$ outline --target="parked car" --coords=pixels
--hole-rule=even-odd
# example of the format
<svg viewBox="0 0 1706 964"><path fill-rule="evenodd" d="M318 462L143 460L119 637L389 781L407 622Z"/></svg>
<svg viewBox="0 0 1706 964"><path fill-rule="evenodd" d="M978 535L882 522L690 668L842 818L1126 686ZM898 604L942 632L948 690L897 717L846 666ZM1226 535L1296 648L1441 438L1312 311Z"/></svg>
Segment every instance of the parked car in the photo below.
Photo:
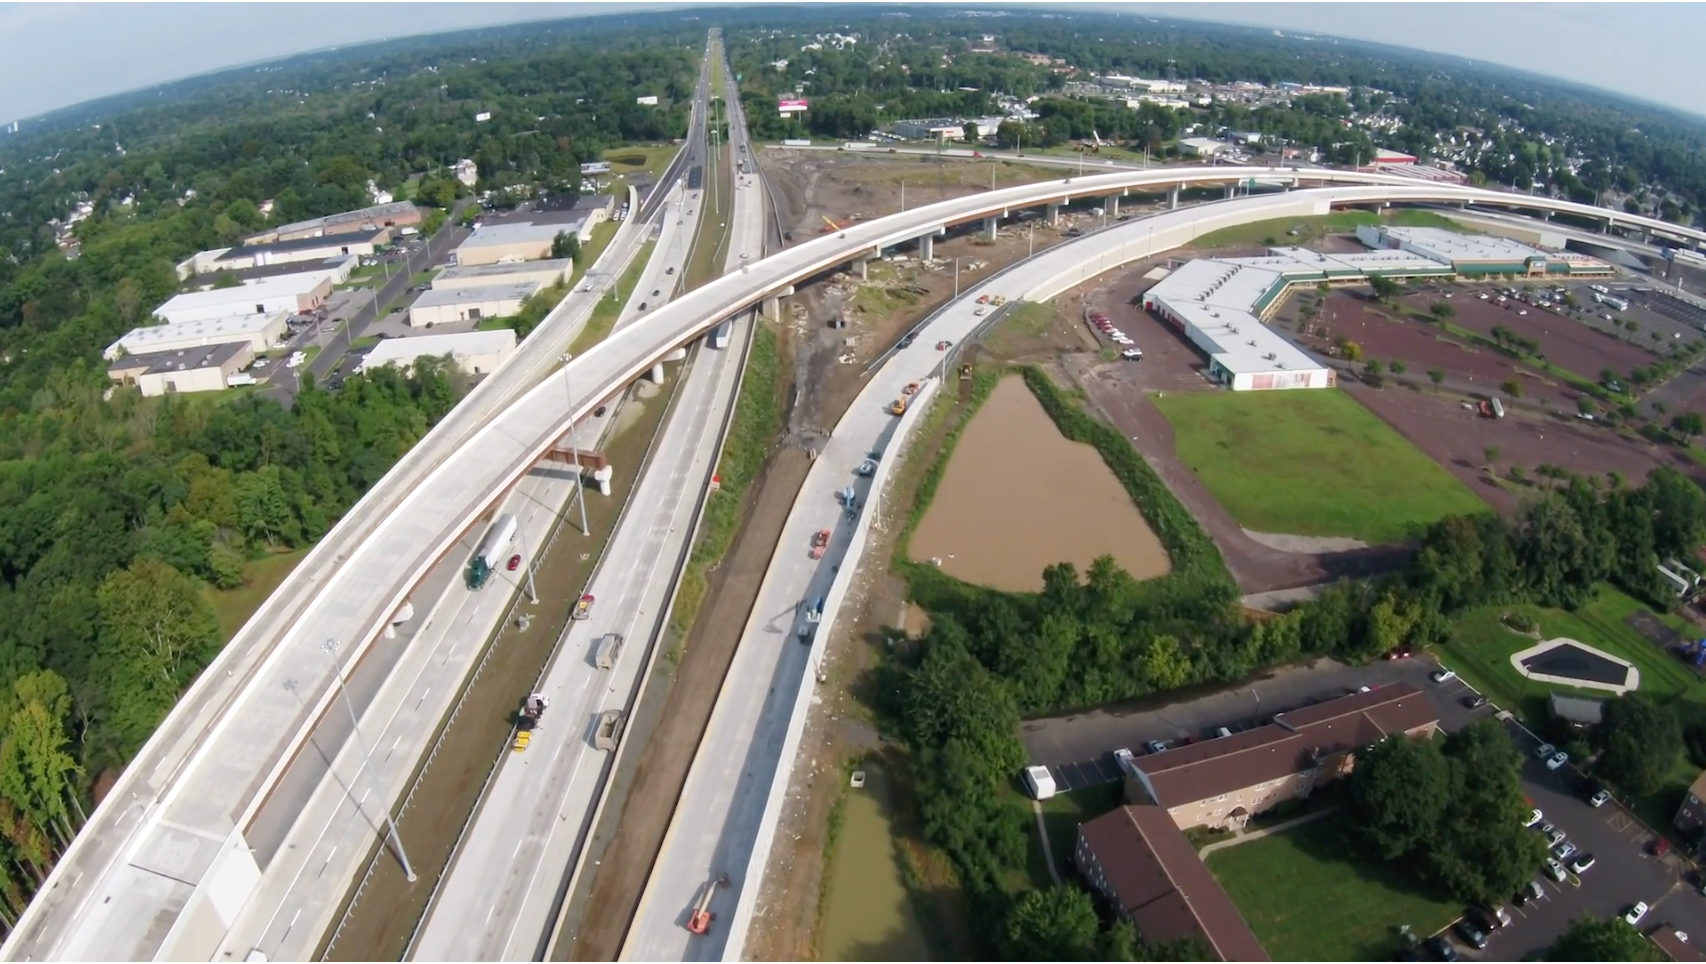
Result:
<svg viewBox="0 0 1706 964"><path fill-rule="evenodd" d="M1556 882L1565 882L1567 875L1565 868L1558 860L1548 857L1544 864L1544 868L1548 875L1552 877Z"/></svg>
<svg viewBox="0 0 1706 964"><path fill-rule="evenodd" d="M1598 808L1602 807L1611 800L1611 795L1606 789L1600 789L1589 800L1590 805L1594 808Z"/></svg>
<svg viewBox="0 0 1706 964"><path fill-rule="evenodd" d="M1566 861L1578 851L1579 847L1574 843L1567 840L1560 843L1553 848L1553 853L1556 858L1561 861Z"/></svg>
<svg viewBox="0 0 1706 964"><path fill-rule="evenodd" d="M1624 914L1624 919L1630 926L1637 926L1647 913L1649 909L1648 905L1644 902L1637 902Z"/></svg>
<svg viewBox="0 0 1706 964"><path fill-rule="evenodd" d="M1151 740L1146 743L1146 749L1151 753L1159 753L1169 749L1168 743L1158 740Z"/></svg>
<svg viewBox="0 0 1706 964"><path fill-rule="evenodd" d="M1455 950L1447 939L1442 936L1435 936L1424 942L1423 947L1431 956L1435 960L1446 962L1454 962L1459 959Z"/></svg>
<svg viewBox="0 0 1706 964"><path fill-rule="evenodd" d="M1430 674L1430 679L1437 684L1443 684L1457 678L1454 671L1447 669L1442 669Z"/></svg>
<svg viewBox="0 0 1706 964"><path fill-rule="evenodd" d="M1539 809L1533 809L1528 820L1523 826L1532 828L1538 825L1543 821L1544 817L1543 811Z"/></svg>
<svg viewBox="0 0 1706 964"><path fill-rule="evenodd" d="M1413 651L1408 647L1401 647L1392 650L1386 656L1387 660L1397 660L1413 658Z"/></svg>
<svg viewBox="0 0 1706 964"><path fill-rule="evenodd" d="M1595 858L1590 854L1583 853L1576 856L1569 864L1570 870L1578 875L1583 873L1595 865Z"/></svg>
<svg viewBox="0 0 1706 964"><path fill-rule="evenodd" d="M1566 840L1567 834L1560 830L1555 830L1546 834L1546 842L1549 849L1557 846Z"/></svg>
<svg viewBox="0 0 1706 964"><path fill-rule="evenodd" d="M1569 758L1567 753L1563 751L1558 751L1547 760L1546 764L1547 770L1556 770L1562 767L1568 762Z"/></svg>
<svg viewBox="0 0 1706 964"><path fill-rule="evenodd" d="M1134 348L1127 348L1121 352L1121 357L1126 360L1141 360L1143 357L1141 350Z"/></svg>
<svg viewBox="0 0 1706 964"><path fill-rule="evenodd" d="M1533 900L1537 900L1544 896L1544 887L1538 879L1532 879L1525 883L1515 896L1514 901L1517 905L1522 906Z"/></svg>
<svg viewBox="0 0 1706 964"><path fill-rule="evenodd" d="M1464 697L1462 703L1468 708L1472 710L1487 705L1489 701L1487 696L1477 694Z"/></svg>
<svg viewBox="0 0 1706 964"><path fill-rule="evenodd" d="M1544 761L1554 753L1556 748L1552 745L1548 743L1542 743L1535 751L1536 758Z"/></svg>
<svg viewBox="0 0 1706 964"><path fill-rule="evenodd" d="M1468 944L1478 950L1487 948L1489 935L1476 924L1466 917L1458 922L1455 929L1459 936Z"/></svg>

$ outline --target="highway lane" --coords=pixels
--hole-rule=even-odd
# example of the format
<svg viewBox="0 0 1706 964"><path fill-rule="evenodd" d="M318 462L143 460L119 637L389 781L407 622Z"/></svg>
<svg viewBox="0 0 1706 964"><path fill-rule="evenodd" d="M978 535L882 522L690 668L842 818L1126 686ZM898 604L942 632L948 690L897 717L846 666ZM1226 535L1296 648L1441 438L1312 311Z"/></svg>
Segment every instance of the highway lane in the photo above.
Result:
<svg viewBox="0 0 1706 964"><path fill-rule="evenodd" d="M592 618L566 626L539 689L552 703L527 752L508 756L500 764L416 938L410 957L422 960L508 960L536 958L554 915L559 887L578 849L586 818L602 784L608 754L591 746L591 723L606 709L627 709L645 663L647 643L661 623L671 585L669 561L676 558L716 456L716 430L739 373L734 352L699 352L686 374L663 433L587 590L598 600ZM617 330L639 318L638 303L658 304L654 289L668 296L684 273L700 210L691 193L678 186L665 206L660 240ZM620 632L628 641L614 670L598 670L590 654L605 632Z"/></svg>
<svg viewBox="0 0 1706 964"><path fill-rule="evenodd" d="M1264 177L1380 184L1397 179L1346 172L1291 172L1229 167L1115 173L1007 188L916 209L806 242L709 283L577 358L573 380L587 395L566 412L561 391L545 392L535 378L551 369L561 323L526 343L517 358L484 384L334 528L207 671L121 779L6 942L7 956L184 957L212 953L208 926L160 926L158 920L229 919L261 873L240 834L333 698L332 674L318 643L329 637L347 640L351 659L357 659L424 575L560 435L570 416L581 417L661 356L715 323L798 280L942 225L1072 196L1096 197L1156 184ZM1375 193L1405 201L1511 201L1506 196L1464 188L1418 187L1408 182ZM1567 210L1594 210L1569 203L1517 197ZM292 680L307 703L283 687ZM213 901L212 879L226 881Z"/></svg>

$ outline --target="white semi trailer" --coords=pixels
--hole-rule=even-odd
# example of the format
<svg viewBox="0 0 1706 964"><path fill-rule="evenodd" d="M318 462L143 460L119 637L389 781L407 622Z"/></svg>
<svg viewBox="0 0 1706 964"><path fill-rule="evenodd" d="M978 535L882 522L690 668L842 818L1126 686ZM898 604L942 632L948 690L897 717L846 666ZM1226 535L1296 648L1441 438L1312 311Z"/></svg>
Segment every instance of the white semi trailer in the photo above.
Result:
<svg viewBox="0 0 1706 964"><path fill-rule="evenodd" d="M465 575L466 586L471 590L480 590L489 580L491 575L499 567L517 535L517 521L513 515L505 514L496 519L482 540L475 554L470 558Z"/></svg>

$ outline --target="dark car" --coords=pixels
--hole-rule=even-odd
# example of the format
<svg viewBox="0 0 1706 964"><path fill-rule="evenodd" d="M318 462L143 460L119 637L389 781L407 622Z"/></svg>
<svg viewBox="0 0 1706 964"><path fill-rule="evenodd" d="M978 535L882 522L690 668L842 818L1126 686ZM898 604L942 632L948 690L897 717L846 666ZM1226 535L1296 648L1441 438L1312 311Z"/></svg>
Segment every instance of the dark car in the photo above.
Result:
<svg viewBox="0 0 1706 964"><path fill-rule="evenodd" d="M1443 936L1435 936L1424 942L1423 947L1434 960L1446 962L1453 962L1458 960L1458 956L1453 945Z"/></svg>
<svg viewBox="0 0 1706 964"><path fill-rule="evenodd" d="M916 341L917 333L909 333L900 340L898 346L901 350L909 347Z"/></svg>
<svg viewBox="0 0 1706 964"><path fill-rule="evenodd" d="M1459 921L1455 928L1456 932L1465 942L1478 950L1485 949L1488 943L1488 934L1476 923L1466 918Z"/></svg>

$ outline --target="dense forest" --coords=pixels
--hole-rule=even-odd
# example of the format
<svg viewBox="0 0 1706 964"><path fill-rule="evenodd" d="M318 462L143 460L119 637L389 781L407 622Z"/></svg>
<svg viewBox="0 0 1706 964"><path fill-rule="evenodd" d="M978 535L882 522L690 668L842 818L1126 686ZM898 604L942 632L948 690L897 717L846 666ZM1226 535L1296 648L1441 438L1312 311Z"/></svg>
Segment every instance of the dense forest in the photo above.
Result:
<svg viewBox="0 0 1706 964"><path fill-rule="evenodd" d="M740 72L755 136L859 137L881 124L911 117L988 114L997 94L1043 98L1029 106L1040 115L1023 143L1053 145L1097 131L1102 137L1157 151L1188 125L1262 133L1321 150L1326 160L1349 164L1383 146L1431 157L1441 154L1441 136L1475 144L1467 168L1477 179L1527 190L1532 183L1586 203L1609 191L1625 195L1624 204L1676 221L1692 221L1706 203L1706 120L1675 110L1492 65L1362 42L1276 35L1263 29L1091 13L975 18L952 12L895 14L850 8L820 8L792 13L771 8L763 18L728 15L731 57ZM1350 97L1305 96L1280 105L1253 107L1228 102L1178 112L1148 104L1134 111L1108 100L1095 104L1057 95L1067 76L1010 55L1043 53L1076 69L1073 80L1109 73L1210 82L1291 82L1354 88ZM776 94L798 91L812 100L804 119L783 121L772 107ZM1340 121L1355 113L1393 118L1393 129L1346 128ZM970 43L988 33L1001 53L973 52ZM838 48L828 33L857 38Z"/></svg>
<svg viewBox="0 0 1706 964"><path fill-rule="evenodd" d="M223 643L207 589L240 586L249 561L311 545L459 399L469 385L461 372L427 360L405 374L390 368L348 378L336 394L317 389L309 375L291 408L246 394L143 399L132 389L109 390L101 350L178 288L174 262L263 226L367 205L369 181L425 204L447 206L461 190L441 169L464 156L478 161L482 188L523 182L578 190L578 164L622 143L674 138L684 131L705 34L703 25L617 17L491 30L346 49L232 71L57 112L0 141L0 548L0 853L8 872L0 883L0 923L13 920L80 823L100 776L123 766ZM94 211L76 226L80 257L61 254L51 224L81 200ZM634 103L646 93L660 96L658 108Z"/></svg>
<svg viewBox="0 0 1706 964"><path fill-rule="evenodd" d="M1706 492L1669 467L1656 470L1638 487L1618 477L1567 476L1529 500L1512 519L1490 514L1445 518L1420 534L1412 560L1404 570L1376 580L1344 584L1278 618L1253 623L1243 619L1214 544L1118 432L1089 414L1038 370L1026 369L1026 381L1066 436L1095 446L1154 528L1175 565L1167 576L1139 583L1105 557L1081 573L1067 563L1046 568L1039 594L1010 594L957 582L933 567L899 560L913 597L930 613L931 629L917 645L881 668L874 688L886 726L910 747L924 835L951 856L992 950L1020 960L1029 944L1012 936L1012 914L1045 897L1011 887L1016 870L1024 867L1031 818L1011 789L1027 758L1018 738L1021 718L1109 703L1193 685L1241 679L1261 668L1323 655L1361 663L1403 646L1420 647L1445 640L1455 615L1482 605L1532 603L1574 610L1592 599L1597 585L1611 581L1662 610L1675 604L1654 569L1660 557L1687 554L1706 537ZM1472 762L1483 778L1438 797L1437 821L1468 824L1512 807L1513 763L1472 736L1447 747L1443 758L1420 761L1443 774ZM1480 897L1501 886L1526 853L1518 836L1497 832L1484 840L1501 854L1445 852L1421 870L1429 883L1454 896ZM1076 930L1084 956L1114 953L1112 933ZM928 505L940 464L923 481L914 508ZM1134 946L1121 938L1116 952L1165 956L1166 949ZM1374 845L1403 850L1405 841L1390 837Z"/></svg>

